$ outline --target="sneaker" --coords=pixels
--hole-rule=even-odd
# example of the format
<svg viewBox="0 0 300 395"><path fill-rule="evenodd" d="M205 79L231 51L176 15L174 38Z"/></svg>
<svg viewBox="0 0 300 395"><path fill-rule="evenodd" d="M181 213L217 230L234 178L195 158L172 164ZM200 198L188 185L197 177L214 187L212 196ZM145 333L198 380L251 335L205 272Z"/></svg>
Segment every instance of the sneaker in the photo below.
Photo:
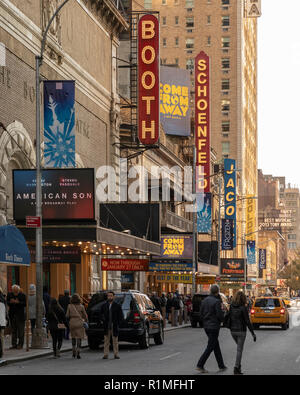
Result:
<svg viewBox="0 0 300 395"><path fill-rule="evenodd" d="M102 359L108 359L108 355L104 355Z"/></svg>
<svg viewBox="0 0 300 395"><path fill-rule="evenodd" d="M113 357L116 359L120 359L120 356L116 355Z"/></svg>
<svg viewBox="0 0 300 395"><path fill-rule="evenodd" d="M219 372L226 371L228 368L225 366L221 368L219 368Z"/></svg>
<svg viewBox="0 0 300 395"><path fill-rule="evenodd" d="M204 373L208 373L208 372L205 368L197 367L196 366L196 370L197 370L201 373L206 374Z"/></svg>

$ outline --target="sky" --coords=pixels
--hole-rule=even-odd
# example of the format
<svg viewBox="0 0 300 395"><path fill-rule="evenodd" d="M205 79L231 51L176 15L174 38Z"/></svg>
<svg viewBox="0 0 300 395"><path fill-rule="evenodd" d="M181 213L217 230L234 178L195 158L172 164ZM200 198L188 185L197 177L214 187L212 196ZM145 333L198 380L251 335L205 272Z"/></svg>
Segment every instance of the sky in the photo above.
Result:
<svg viewBox="0 0 300 395"><path fill-rule="evenodd" d="M275 176L286 176L286 182L300 187L300 0L262 0L262 15L258 20L258 168L262 170L264 174L271 174Z"/></svg>

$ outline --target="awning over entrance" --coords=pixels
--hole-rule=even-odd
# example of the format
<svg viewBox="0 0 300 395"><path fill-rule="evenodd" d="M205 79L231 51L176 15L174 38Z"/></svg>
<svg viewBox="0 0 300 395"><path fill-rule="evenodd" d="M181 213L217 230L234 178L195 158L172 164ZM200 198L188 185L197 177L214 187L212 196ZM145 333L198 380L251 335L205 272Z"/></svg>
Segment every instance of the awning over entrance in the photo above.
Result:
<svg viewBox="0 0 300 395"><path fill-rule="evenodd" d="M0 226L0 263L2 263L14 266L19 265L26 266L30 266L30 253L27 245L23 235L15 226L11 225Z"/></svg>

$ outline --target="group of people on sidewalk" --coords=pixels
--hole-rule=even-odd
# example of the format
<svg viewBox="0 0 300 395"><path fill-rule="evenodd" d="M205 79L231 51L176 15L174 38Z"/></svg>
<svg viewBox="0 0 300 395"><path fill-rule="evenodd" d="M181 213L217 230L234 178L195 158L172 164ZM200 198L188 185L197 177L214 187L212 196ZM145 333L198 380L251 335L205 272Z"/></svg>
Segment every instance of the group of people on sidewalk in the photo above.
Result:
<svg viewBox="0 0 300 395"><path fill-rule="evenodd" d="M252 335L255 342L256 340L256 336L254 332L253 327L250 321L247 306L247 300L246 296L242 291L238 291L232 299L228 312L223 305L219 293L219 288L216 284L211 286L210 294L202 303L200 311L200 315L203 322L203 326L208 339L207 347L197 363L197 369L202 373L209 373L205 368L205 364L212 352L214 352L220 371L223 371L227 369L223 359L218 338L222 322L226 328L230 329L232 337L237 346L237 351L234 369L234 375L239 375L243 374L241 370L241 363L243 350L246 337L247 329L248 328Z"/></svg>
<svg viewBox="0 0 300 395"><path fill-rule="evenodd" d="M150 298L156 308L162 313L164 307L166 314L166 318L170 324L172 321L172 308L174 308L174 325L176 326L178 325L180 313L182 313L182 318L188 320L192 309L192 300L190 295L184 296L180 295L178 291L173 292L175 293L167 293L169 294L162 293L162 297L158 297L156 292L152 292ZM185 318L185 313L187 315Z"/></svg>
<svg viewBox="0 0 300 395"><path fill-rule="evenodd" d="M80 353L82 341L85 337L85 331L88 327L88 316L79 294L75 293L70 297L68 289L57 299L51 297L44 287L43 300L44 313L47 331L51 334L54 358L59 358L64 338L68 339L70 334L72 342L72 354L73 358L81 359ZM0 287L0 360L3 356L4 350L4 339L5 331L8 327L11 332L11 338L12 344L10 349L22 349L24 345L24 339L26 316L26 307L27 303L26 296L22 291L18 285L13 285L12 290L6 297ZM108 359L110 340L112 337L114 355L115 359L120 359L119 354L119 347L118 343L119 327L124 318L121 306L114 302L115 294L111 291L107 293L107 300L102 306L100 314L104 325L104 354L103 359ZM35 287L32 283L29 288L28 303L28 312L32 334L36 326L36 296Z"/></svg>

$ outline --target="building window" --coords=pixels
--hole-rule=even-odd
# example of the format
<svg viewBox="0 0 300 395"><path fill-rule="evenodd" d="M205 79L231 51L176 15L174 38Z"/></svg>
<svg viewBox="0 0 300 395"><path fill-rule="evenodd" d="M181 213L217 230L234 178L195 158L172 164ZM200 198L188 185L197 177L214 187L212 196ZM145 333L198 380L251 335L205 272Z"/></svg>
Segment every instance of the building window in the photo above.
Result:
<svg viewBox="0 0 300 395"><path fill-rule="evenodd" d="M175 16L175 25L178 25L179 23L179 16Z"/></svg>
<svg viewBox="0 0 300 395"><path fill-rule="evenodd" d="M186 41L186 47L187 49L191 49L194 48L194 39L192 38L187 38Z"/></svg>
<svg viewBox="0 0 300 395"><path fill-rule="evenodd" d="M230 121L222 121L222 131L223 133L227 133L230 132Z"/></svg>
<svg viewBox="0 0 300 395"><path fill-rule="evenodd" d="M207 36L207 45L210 46L211 44L211 36Z"/></svg>
<svg viewBox="0 0 300 395"><path fill-rule="evenodd" d="M175 37L175 46L178 47L179 45L179 37Z"/></svg>
<svg viewBox="0 0 300 395"><path fill-rule="evenodd" d="M221 89L224 90L229 90L230 88L230 80L228 79L223 79L222 82Z"/></svg>
<svg viewBox="0 0 300 395"><path fill-rule="evenodd" d="M226 112L230 111L230 100L222 100L221 109L222 107L222 112Z"/></svg>
<svg viewBox="0 0 300 395"><path fill-rule="evenodd" d="M222 48L229 48L230 46L230 37L222 37Z"/></svg>
<svg viewBox="0 0 300 395"><path fill-rule="evenodd" d="M167 39L165 38L164 37L162 43L164 48L165 47L167 46Z"/></svg>
<svg viewBox="0 0 300 395"><path fill-rule="evenodd" d="M288 249L297 249L297 243L291 242L289 242L288 245Z"/></svg>
<svg viewBox="0 0 300 395"><path fill-rule="evenodd" d="M193 58L189 58L188 60L187 58L186 65L186 69L189 70L193 71L194 69L194 60Z"/></svg>
<svg viewBox="0 0 300 395"><path fill-rule="evenodd" d="M147 9L152 9L152 0L144 0L144 8Z"/></svg>
<svg viewBox="0 0 300 395"><path fill-rule="evenodd" d="M211 23L211 15L207 15L207 24L210 25Z"/></svg>
<svg viewBox="0 0 300 395"><path fill-rule="evenodd" d="M186 0L186 8L193 8L194 6L194 0Z"/></svg>
<svg viewBox="0 0 300 395"><path fill-rule="evenodd" d="M230 69L230 59L228 58L223 58L222 61L222 70L229 69Z"/></svg>
<svg viewBox="0 0 300 395"><path fill-rule="evenodd" d="M175 64L178 65L179 65L179 58L175 58Z"/></svg>
<svg viewBox="0 0 300 395"><path fill-rule="evenodd" d="M165 58L161 60L163 62L161 63L165 65L166 63L167 65L167 59Z"/></svg>
<svg viewBox="0 0 300 395"><path fill-rule="evenodd" d="M230 17L228 16L222 16L222 26L225 27L231 26L230 25Z"/></svg>
<svg viewBox="0 0 300 395"><path fill-rule="evenodd" d="M222 155L229 155L230 151L230 142L222 142Z"/></svg>
<svg viewBox="0 0 300 395"><path fill-rule="evenodd" d="M230 0L222 0L222 5L229 5L230 4Z"/></svg>
<svg viewBox="0 0 300 395"><path fill-rule="evenodd" d="M179 0L174 0L174 5L179 5Z"/></svg>
<svg viewBox="0 0 300 395"><path fill-rule="evenodd" d="M166 25L167 18L166 17L162 17L162 25Z"/></svg>
<svg viewBox="0 0 300 395"><path fill-rule="evenodd" d="M194 17L187 17L186 20L186 28L193 28L194 26Z"/></svg>
<svg viewBox="0 0 300 395"><path fill-rule="evenodd" d="M162 0L162 5L167 5L167 0Z"/></svg>
<svg viewBox="0 0 300 395"><path fill-rule="evenodd" d="M297 238L296 234L289 234L288 237L289 240L296 240Z"/></svg>

